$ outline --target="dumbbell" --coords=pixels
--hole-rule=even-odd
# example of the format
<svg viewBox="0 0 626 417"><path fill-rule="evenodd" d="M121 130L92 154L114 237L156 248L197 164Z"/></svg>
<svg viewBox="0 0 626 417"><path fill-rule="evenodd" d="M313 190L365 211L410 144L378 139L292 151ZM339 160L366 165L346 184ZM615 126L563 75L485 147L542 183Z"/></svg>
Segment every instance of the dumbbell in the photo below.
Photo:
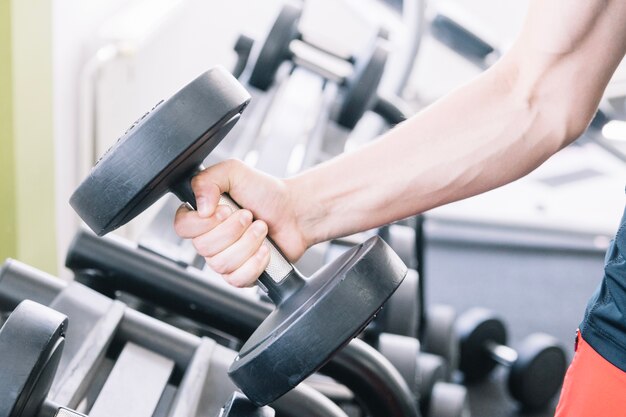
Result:
<svg viewBox="0 0 626 417"><path fill-rule="evenodd" d="M425 243L423 233L423 215L415 218L406 220L415 223L412 227L406 224L392 224L379 229L377 233L388 243L410 268L417 268L415 272L411 269L401 286L407 289L398 291L391 297L387 314L391 309L392 320L383 331L410 336L416 335L422 342L422 350L443 357L447 363L447 380L451 379L453 372L458 368L459 354L459 343L455 328L457 312L452 306L440 304L426 307L423 287L424 261L423 248ZM387 313L383 309L381 317ZM415 317L417 324L412 323Z"/></svg>
<svg viewBox="0 0 626 417"><path fill-rule="evenodd" d="M442 304L436 304L426 308L426 317L422 334L423 350L442 357L447 362L446 380L450 380L453 372L458 368L460 355L459 348L459 339L456 329L457 313L455 308L451 306Z"/></svg>
<svg viewBox="0 0 626 417"><path fill-rule="evenodd" d="M378 36L358 58L340 56L319 46L306 41L298 29L298 25L302 14L302 8L293 4L284 4L249 70L248 84L263 91L268 90L274 82L279 68L284 62L289 61L296 65L306 68L339 85L343 91L341 101L333 118L341 126L352 129L367 110L373 109L387 119L393 120L392 125L404 119L403 113L393 102L377 97L377 89L384 71L388 53Z"/></svg>
<svg viewBox="0 0 626 417"><path fill-rule="evenodd" d="M454 384L446 383L447 365L441 357L428 353L420 351L420 343L416 338L386 333L381 333L373 345L395 366L413 391L418 401L423 415L427 417L465 417L470 415L467 388Z"/></svg>
<svg viewBox="0 0 626 417"><path fill-rule="evenodd" d="M230 377L256 405L264 405L281 396L323 365L332 355L363 329L400 284L407 272L405 265L380 238L375 237L352 249L308 279L304 279L269 240L264 243L270 248L271 258L268 266L257 282L277 307L244 344L228 372ZM101 236L128 222L169 191L194 208L197 204L189 181L201 168L201 163L233 127L249 101L250 96L231 74L221 68L214 68L201 75L169 99L161 103L135 123L97 163L71 197L70 204L93 231ZM219 202L234 209L240 208L224 193Z"/></svg>
<svg viewBox="0 0 626 417"><path fill-rule="evenodd" d="M373 344L382 332L411 337L418 337L423 307L420 304L420 294L421 289L419 282L420 278L415 270L409 269L405 278L398 289L389 299L376 317L364 331L364 339ZM459 358L459 342L455 327L457 316L456 310L448 305L434 305L426 309L428 319L424 327L422 337L422 351L436 355L444 359L446 363L444 370L444 380L450 380L453 372L457 369ZM353 243L353 239L343 238L334 241L327 245L325 256L327 260L344 252Z"/></svg>
<svg viewBox="0 0 626 417"><path fill-rule="evenodd" d="M546 334L536 333L526 338L519 349L515 350L508 346L506 329L502 321L489 310L481 308L474 308L461 315L456 323L460 342L460 360L459 367L466 382L474 382L483 379L499 364L509 367L508 380L508 388L511 396L526 409L539 409L546 406L558 391L565 375L567 364L566 355L563 349L555 338Z"/></svg>
<svg viewBox="0 0 626 417"><path fill-rule="evenodd" d="M370 341L375 340L382 333L388 333L416 338L419 336L419 325L422 321L421 316L419 277L415 270L409 269L407 275L397 291L393 294L376 317L365 330L364 338ZM446 364L444 380L450 380L453 373L458 367L459 355L459 342L456 327L457 312L452 306L440 304L432 306L426 309L428 318L423 332L421 350L445 359Z"/></svg>
<svg viewBox="0 0 626 417"><path fill-rule="evenodd" d="M61 358L68 321L65 316L49 308L28 300L19 304L0 329L0 382L0 417L21 417L54 416L62 417L83 416L82 414L45 400L49 391Z"/></svg>

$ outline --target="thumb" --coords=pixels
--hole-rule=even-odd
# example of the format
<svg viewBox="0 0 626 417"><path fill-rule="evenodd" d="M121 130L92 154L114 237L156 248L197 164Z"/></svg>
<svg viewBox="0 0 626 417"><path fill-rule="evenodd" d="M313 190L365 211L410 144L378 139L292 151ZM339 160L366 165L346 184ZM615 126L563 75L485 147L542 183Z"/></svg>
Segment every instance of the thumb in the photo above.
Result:
<svg viewBox="0 0 626 417"><path fill-rule="evenodd" d="M192 178L191 185L193 191L196 199L197 210L199 217L207 218L213 215L219 203L220 197L222 193L227 193L229 190L227 177L211 167L202 171Z"/></svg>

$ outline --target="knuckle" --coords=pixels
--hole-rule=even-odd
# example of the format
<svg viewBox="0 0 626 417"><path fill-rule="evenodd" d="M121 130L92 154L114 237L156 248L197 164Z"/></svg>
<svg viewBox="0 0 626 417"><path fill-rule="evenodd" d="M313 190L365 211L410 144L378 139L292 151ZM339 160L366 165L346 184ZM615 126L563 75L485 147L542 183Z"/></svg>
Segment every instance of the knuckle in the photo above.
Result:
<svg viewBox="0 0 626 417"><path fill-rule="evenodd" d="M259 276L263 273L269 262L269 257L266 258L266 259L258 261L257 263L257 267L256 274Z"/></svg>
<svg viewBox="0 0 626 417"><path fill-rule="evenodd" d="M239 274L233 273L231 274L223 275L225 280L228 284L237 288L244 288L248 286L248 284L246 280L242 278Z"/></svg>
<svg viewBox="0 0 626 417"><path fill-rule="evenodd" d="M201 172L191 178L191 185L193 189L199 188L200 187L204 184L205 180L205 176L204 172Z"/></svg>
<svg viewBox="0 0 626 417"><path fill-rule="evenodd" d="M219 256L214 256L209 259L207 263L212 270L220 274L227 274L231 272L228 267L228 262L227 264L226 260Z"/></svg>
<svg viewBox="0 0 626 417"><path fill-rule="evenodd" d="M262 257L255 257L256 271L259 275L263 272L268 265L270 260L270 255L269 251Z"/></svg>
<svg viewBox="0 0 626 417"><path fill-rule="evenodd" d="M207 172L204 171L194 176L191 180L191 186L194 191L204 191L210 188L213 184Z"/></svg>
<svg viewBox="0 0 626 417"><path fill-rule="evenodd" d="M243 163L239 160L234 158L230 158L223 161L223 163L225 168L230 169L235 169L240 168Z"/></svg>
<svg viewBox="0 0 626 417"><path fill-rule="evenodd" d="M205 241L199 237L197 237L192 239L192 243L194 247L198 253L199 254L204 257L207 257L211 255L211 254L207 245Z"/></svg>

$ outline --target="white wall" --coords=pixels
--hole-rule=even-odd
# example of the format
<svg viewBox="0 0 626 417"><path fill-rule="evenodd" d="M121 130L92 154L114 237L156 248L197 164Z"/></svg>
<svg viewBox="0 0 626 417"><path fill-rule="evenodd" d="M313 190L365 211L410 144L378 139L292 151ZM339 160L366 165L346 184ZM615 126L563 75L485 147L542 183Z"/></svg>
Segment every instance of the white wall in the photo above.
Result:
<svg viewBox="0 0 626 417"><path fill-rule="evenodd" d="M95 30L105 19L130 0L92 0L87 2L79 0L57 0L52 2L53 88L55 159L57 229L57 252L59 259L59 271L63 264L67 246L78 223L69 208L68 202L70 194L77 183L77 143L78 125L77 121L78 105L78 81L82 66L94 49L93 45L96 41Z"/></svg>

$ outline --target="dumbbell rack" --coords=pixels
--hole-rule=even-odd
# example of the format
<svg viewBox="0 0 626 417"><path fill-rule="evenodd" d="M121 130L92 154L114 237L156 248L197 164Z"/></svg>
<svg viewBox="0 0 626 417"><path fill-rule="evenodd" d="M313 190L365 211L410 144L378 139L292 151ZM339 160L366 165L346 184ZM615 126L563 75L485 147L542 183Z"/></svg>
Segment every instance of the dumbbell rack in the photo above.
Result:
<svg viewBox="0 0 626 417"><path fill-rule="evenodd" d="M56 375L48 397L52 402L71 408L89 411L90 416L117 416L121 415L178 417L201 416L216 416L225 402L236 388L228 378L226 372L237 353L221 346L211 339L197 337L127 307L123 303L108 298L77 283L69 284L18 262L9 260L4 265L0 273L0 309L5 312L13 310L25 298L48 306L68 316L70 324L66 334L65 348L59 367L62 371ZM344 416L337 407L314 390L302 385L273 404L280 415Z"/></svg>
<svg viewBox="0 0 626 417"><path fill-rule="evenodd" d="M92 343L104 335L110 335L95 346L102 346L100 352L105 352L107 343L118 353L121 344L130 342L170 359L174 364L174 371L169 381L182 382L196 351L203 343L213 346L211 361L205 383L202 392L191 398L202 399L203 410L212 409L217 410L235 388L225 372L236 355L234 351L216 344L212 340L195 336L127 307L77 283L67 284L53 277L15 261L7 261L0 274L0 310L9 312L22 300L28 298L45 305L53 306L76 323L72 332L68 336L68 347L63 357L72 358L82 350L93 352ZM325 366L328 373L351 388L364 408L373 416L398 415L415 415L414 400L401 377L394 368L375 351L360 341L353 341ZM324 397L302 384L271 405L282 415L343 416L338 408ZM113 331L104 333L93 330L105 325L103 319L112 308L123 311L122 318L118 318ZM90 334L97 339L85 339L86 334ZM213 293L215 300L225 297ZM103 356L99 354L97 360L102 360ZM211 398L199 397L211 394ZM238 301L245 304L244 299Z"/></svg>

